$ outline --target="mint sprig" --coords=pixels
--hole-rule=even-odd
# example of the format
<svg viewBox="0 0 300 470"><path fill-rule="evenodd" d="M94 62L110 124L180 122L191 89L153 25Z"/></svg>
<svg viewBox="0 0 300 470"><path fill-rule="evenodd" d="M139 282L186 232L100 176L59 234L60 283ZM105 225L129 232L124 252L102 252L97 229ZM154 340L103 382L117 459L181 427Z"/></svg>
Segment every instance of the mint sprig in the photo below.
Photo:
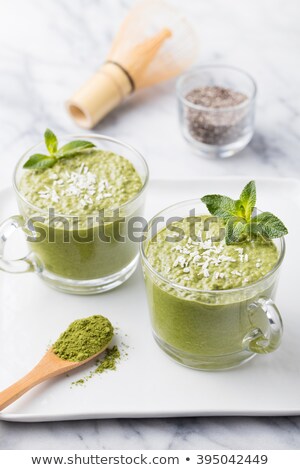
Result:
<svg viewBox="0 0 300 470"><path fill-rule="evenodd" d="M269 212L263 212L257 215L254 212L256 201L256 186L254 181L250 181L243 189L238 200L234 200L226 196L215 194L205 196L200 199L204 203L211 214L220 218L226 222L225 241L227 245L238 243L254 237L261 236L265 239L269 240L282 237L289 232L281 220L273 214Z"/></svg>
<svg viewBox="0 0 300 470"><path fill-rule="evenodd" d="M60 148L58 148L58 141L56 136L50 129L46 129L44 136L45 144L48 151L50 155L41 154L39 153L31 155L29 159L25 163L22 168L29 169L35 169L39 170L53 167L59 159L64 158L69 158L73 157L78 154L87 149L93 148L96 146L91 142L83 140L78 140L72 141L66 144Z"/></svg>

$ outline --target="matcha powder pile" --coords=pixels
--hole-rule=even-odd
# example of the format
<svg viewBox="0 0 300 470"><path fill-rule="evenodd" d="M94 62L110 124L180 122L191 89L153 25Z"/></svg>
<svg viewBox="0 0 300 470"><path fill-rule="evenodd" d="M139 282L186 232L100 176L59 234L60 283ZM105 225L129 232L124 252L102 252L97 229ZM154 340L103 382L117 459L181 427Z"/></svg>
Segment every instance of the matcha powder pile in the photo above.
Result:
<svg viewBox="0 0 300 470"><path fill-rule="evenodd" d="M100 315L94 315L89 317L72 322L69 326L60 336L56 342L52 346L54 353L64 360L75 362L80 362L85 360L100 352L108 345L112 338L114 333L114 330L112 325L108 319Z"/></svg>
<svg viewBox="0 0 300 470"><path fill-rule="evenodd" d="M119 349L115 346L111 347L113 348L107 350L105 356L103 360L97 362L97 367L93 373L100 374L107 370L116 370L116 361L120 358L120 354Z"/></svg>
<svg viewBox="0 0 300 470"><path fill-rule="evenodd" d="M120 352L117 346L113 346L112 348L107 348L104 353L104 358L96 360L95 364L95 368L86 375L80 379L71 383L72 387L73 386L83 385L95 376L103 373L109 371L115 371L117 367L117 363L121 356Z"/></svg>

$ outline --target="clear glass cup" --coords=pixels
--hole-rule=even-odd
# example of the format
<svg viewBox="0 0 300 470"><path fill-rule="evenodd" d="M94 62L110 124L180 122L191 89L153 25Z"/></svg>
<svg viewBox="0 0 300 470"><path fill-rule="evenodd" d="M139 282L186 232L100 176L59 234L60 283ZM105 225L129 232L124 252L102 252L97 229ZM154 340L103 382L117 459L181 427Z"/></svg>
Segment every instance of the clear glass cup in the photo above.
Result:
<svg viewBox="0 0 300 470"><path fill-rule="evenodd" d="M44 142L39 144L26 152L17 164L14 174L13 183L20 214L13 216L0 224L0 270L12 273L23 273L35 271L47 284L61 291L78 294L88 294L97 293L109 290L123 283L135 270L138 260L138 243L130 236L129 229L132 219L142 216L148 179L148 166L142 155L132 147L115 139L100 135L88 135L68 136L60 139L61 145L75 139L85 139L93 142L97 148L107 150L123 156L131 162L140 176L143 184L139 193L121 206L106 210L99 213L85 216L76 214L76 210L72 210L70 214L51 213L51 209L46 211L39 208L30 203L22 194L19 189L20 180L24 171L23 165L32 153L47 153ZM19 227L24 231L30 251L26 257L18 260L7 259L5 252L5 246L8 239Z"/></svg>
<svg viewBox="0 0 300 470"><path fill-rule="evenodd" d="M232 156L246 147L253 135L254 129L254 124L256 89L256 84L250 75L234 67L218 65L209 66L208 65L194 68L182 75L177 82L177 93L180 125L184 137L193 149L203 156L226 158ZM246 99L238 104L225 107L212 107L193 103L187 97L193 90L205 87L221 87L244 95Z"/></svg>
<svg viewBox="0 0 300 470"><path fill-rule="evenodd" d="M154 269L146 254L148 242L172 221L189 216L191 210L200 215L207 213L205 205L197 199L176 204L162 211L151 219L148 224L144 239L141 244L141 256L149 308L154 338L161 349L178 362L189 367L202 370L215 370L235 367L248 361L256 355L270 353L280 346L283 328L280 313L274 302L279 271L285 252L285 243L283 238L274 241L279 253L278 261L273 269L266 275L254 283L244 287L225 290L201 290L180 285L170 281Z"/></svg>

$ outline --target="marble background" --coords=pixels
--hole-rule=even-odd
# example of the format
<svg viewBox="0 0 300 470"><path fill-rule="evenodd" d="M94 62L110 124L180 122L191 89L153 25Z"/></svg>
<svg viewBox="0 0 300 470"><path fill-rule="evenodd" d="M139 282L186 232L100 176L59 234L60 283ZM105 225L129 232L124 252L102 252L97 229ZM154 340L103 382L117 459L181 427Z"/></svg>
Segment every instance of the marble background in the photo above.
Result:
<svg viewBox="0 0 300 470"><path fill-rule="evenodd" d="M300 6L297 0L192 0L185 2L169 0L170 3L179 5L192 20L198 32L201 45L199 63L224 63L241 67L253 75L258 85L256 132L250 145L236 157L223 161L202 159L193 154L182 139L178 124L174 82L169 82L138 94L102 122L94 131L126 140L141 150L145 155L149 164L152 178L192 178L217 175L278 176L300 176L300 95L299 91L300 75L299 53L300 43ZM69 118L64 110L64 101L101 63L120 20L133 1L126 0L0 0L0 138L1 152L0 189L10 184L14 165L24 150L39 141L45 128L49 127L59 134L81 132ZM260 449L300 449L300 418L215 418L89 421L58 423L24 424L0 422L0 449L153 449Z"/></svg>

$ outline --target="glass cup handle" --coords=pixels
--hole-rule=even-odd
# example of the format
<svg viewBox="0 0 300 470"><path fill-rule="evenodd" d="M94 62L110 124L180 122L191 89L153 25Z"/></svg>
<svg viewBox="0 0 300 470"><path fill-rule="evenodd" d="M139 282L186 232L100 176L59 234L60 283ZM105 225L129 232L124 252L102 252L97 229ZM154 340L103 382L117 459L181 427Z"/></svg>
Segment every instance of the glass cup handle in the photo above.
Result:
<svg viewBox="0 0 300 470"><path fill-rule="evenodd" d="M29 254L23 258L15 260L10 260L5 258L5 246L7 241L12 234L17 230L25 227L25 219L21 216L17 215L11 217L0 224L0 270L11 273L20 273L31 272L35 270L34 264L31 258L31 254Z"/></svg>
<svg viewBox="0 0 300 470"><path fill-rule="evenodd" d="M250 304L249 308L250 314L255 312L258 309L262 310L267 318L269 327L267 333L264 334L260 328L254 328L245 339L249 350L256 353L263 354L270 353L276 350L280 345L283 332L283 325L280 313L275 303L269 298L262 297Z"/></svg>

